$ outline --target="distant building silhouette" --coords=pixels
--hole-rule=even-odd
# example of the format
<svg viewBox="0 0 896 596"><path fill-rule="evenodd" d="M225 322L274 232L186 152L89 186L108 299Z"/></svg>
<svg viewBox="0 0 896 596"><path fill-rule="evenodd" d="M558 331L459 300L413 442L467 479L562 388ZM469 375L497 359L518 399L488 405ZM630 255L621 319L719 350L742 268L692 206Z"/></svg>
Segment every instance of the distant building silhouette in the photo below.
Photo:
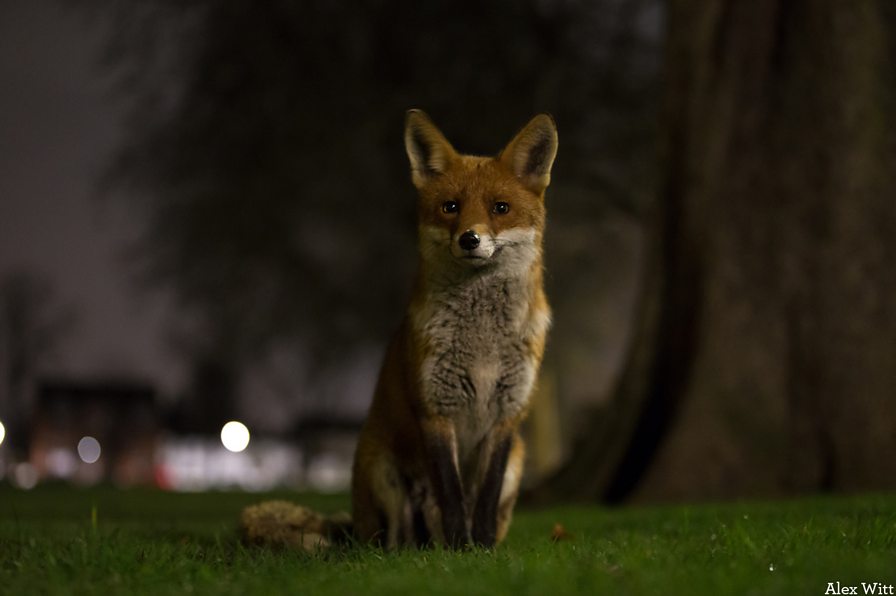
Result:
<svg viewBox="0 0 896 596"><path fill-rule="evenodd" d="M347 488L350 482L351 470L355 447L363 421L359 419L335 415L319 414L304 417L293 426L289 435L292 440L299 448L301 455L301 472L305 485L317 490L333 490Z"/></svg>
<svg viewBox="0 0 896 596"><path fill-rule="evenodd" d="M89 381L61 380L39 381L32 420L30 443L30 460L42 480L63 479L86 484L109 480L121 485L154 484L154 461L156 445L160 432L160 420L154 387L144 382L117 379Z"/></svg>

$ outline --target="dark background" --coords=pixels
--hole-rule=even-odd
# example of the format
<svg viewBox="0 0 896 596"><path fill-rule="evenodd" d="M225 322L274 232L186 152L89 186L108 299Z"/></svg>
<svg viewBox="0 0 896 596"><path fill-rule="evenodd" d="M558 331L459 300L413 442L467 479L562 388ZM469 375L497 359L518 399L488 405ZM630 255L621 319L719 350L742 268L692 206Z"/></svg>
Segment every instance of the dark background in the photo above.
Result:
<svg viewBox="0 0 896 596"><path fill-rule="evenodd" d="M368 2L347 6L324 3L110 2L42 3L3 7L0 178L0 263L3 346L1 418L25 446L45 381L152 386L164 425L178 433L216 433L223 421L239 417L259 432L294 436L295 427L321 420L357 422L366 407L383 347L403 312L414 265L414 199L401 139L404 111L414 106L426 110L461 152L493 154L536 112L551 112L560 127L560 148L548 194L547 285L556 320L530 427L532 478L545 480L536 494L608 499L717 497L887 487L895 476L873 460L894 449L892 271L893 233L891 36L893 16L884 3L864 2L845 8L802 2L717 3L602 0L593 2Z"/></svg>
<svg viewBox="0 0 896 596"><path fill-rule="evenodd" d="M298 5L182 5L160 2L130 8L93 2L65 8L53 3L6 9L8 133L4 162L9 164L4 269L49 294L36 318L72 318L27 365L29 378L60 372L76 377L135 376L161 385L163 400L183 405L186 427L211 431L238 414L262 430L281 430L301 415L324 409L360 418L368 400L383 346L402 313L414 267L414 199L402 140L403 112L414 105L427 109L461 151L495 153L537 111L551 111L563 125L565 159L558 163L549 207L561 233L549 233L550 283L568 286L553 301L567 335L578 377L567 385L585 401L604 395L626 328L638 241L637 217L649 189L660 11L655 4L610 11L584 7L499 5L487 9L436 4L423 11L410 4L354 10ZM606 269L621 299L605 307L603 320L574 323L574 311L607 299L607 281L560 273L583 264ZM4 402L8 410L27 406L33 389L11 387ZM614 342L591 341L615 333ZM578 107L600 103L599 111Z"/></svg>

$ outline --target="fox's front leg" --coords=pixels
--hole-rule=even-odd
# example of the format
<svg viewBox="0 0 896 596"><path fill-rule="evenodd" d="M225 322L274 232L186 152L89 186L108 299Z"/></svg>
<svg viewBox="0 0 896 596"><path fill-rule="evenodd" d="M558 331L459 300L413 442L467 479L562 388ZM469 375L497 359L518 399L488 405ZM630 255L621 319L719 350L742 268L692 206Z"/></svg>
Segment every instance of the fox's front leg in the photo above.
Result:
<svg viewBox="0 0 896 596"><path fill-rule="evenodd" d="M480 477L479 487L472 519L472 538L475 544L486 547L491 547L495 545L498 537L498 525L499 507L510 455L515 435L514 429L504 426L493 430L491 438L487 445L481 465L485 475Z"/></svg>
<svg viewBox="0 0 896 596"><path fill-rule="evenodd" d="M441 515L444 537L447 545L453 548L461 548L470 544L471 539L468 525L464 494L458 467L457 445L454 424L445 418L435 417L423 421L423 431L429 463L429 473L432 486Z"/></svg>

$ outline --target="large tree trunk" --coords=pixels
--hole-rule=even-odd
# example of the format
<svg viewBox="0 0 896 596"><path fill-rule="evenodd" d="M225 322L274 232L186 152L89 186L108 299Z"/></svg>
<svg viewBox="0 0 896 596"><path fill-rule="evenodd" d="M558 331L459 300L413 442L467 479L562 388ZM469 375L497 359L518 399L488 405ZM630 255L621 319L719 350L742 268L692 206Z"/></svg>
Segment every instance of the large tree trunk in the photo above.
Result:
<svg viewBox="0 0 896 596"><path fill-rule="evenodd" d="M629 358L612 408L599 414L599 430L578 444L571 460L547 487L568 494L616 501L627 497L644 500L771 495L795 491L871 489L896 486L896 157L892 10L885 0L752 0L672 0L669 4L662 159L664 178L656 210L653 260L646 273L644 298Z"/></svg>

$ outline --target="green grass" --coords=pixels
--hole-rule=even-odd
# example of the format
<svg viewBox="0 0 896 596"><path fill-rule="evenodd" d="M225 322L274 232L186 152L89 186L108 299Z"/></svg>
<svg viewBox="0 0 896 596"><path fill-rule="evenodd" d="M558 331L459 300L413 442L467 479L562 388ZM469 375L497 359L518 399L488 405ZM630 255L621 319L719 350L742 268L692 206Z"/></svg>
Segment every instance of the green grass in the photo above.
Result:
<svg viewBox="0 0 896 596"><path fill-rule="evenodd" d="M345 507L345 497L215 493L178 495L148 491L80 490L49 486L25 493L0 486L0 594L279 594L542 594L824 594L829 581L861 586L861 581L896 584L896 495L814 498L780 502L608 509L582 506L564 506L541 510L519 509L508 540L495 551L450 552L438 549L387 553L359 546L312 555L242 546L234 529L241 508L262 498L289 498L327 511ZM570 540L551 542L551 530L558 521L572 534Z"/></svg>

